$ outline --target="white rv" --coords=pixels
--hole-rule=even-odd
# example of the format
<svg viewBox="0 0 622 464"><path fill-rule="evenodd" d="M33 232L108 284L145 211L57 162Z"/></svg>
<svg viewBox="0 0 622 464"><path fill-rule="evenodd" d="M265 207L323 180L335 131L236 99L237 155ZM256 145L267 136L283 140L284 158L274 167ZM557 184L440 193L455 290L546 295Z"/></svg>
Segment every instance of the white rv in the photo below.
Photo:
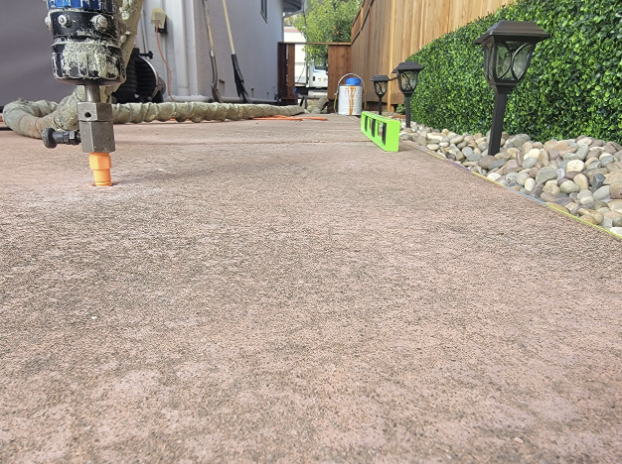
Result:
<svg viewBox="0 0 622 464"><path fill-rule="evenodd" d="M296 43L295 48L295 83L296 87L305 87L309 89L328 89L328 79L327 68L323 66L317 66L313 63L307 63L306 54L304 49L305 37L295 27L289 26L285 26L284 31L284 43Z"/></svg>

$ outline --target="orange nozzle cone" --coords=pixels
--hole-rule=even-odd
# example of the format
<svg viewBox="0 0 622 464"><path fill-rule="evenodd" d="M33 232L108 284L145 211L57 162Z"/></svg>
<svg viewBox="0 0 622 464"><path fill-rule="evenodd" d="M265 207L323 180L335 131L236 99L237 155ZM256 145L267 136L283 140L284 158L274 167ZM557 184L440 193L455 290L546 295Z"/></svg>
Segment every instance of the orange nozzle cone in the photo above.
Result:
<svg viewBox="0 0 622 464"><path fill-rule="evenodd" d="M110 171L111 165L111 158L109 153L91 153L89 157L89 163L94 175L95 186L112 186Z"/></svg>

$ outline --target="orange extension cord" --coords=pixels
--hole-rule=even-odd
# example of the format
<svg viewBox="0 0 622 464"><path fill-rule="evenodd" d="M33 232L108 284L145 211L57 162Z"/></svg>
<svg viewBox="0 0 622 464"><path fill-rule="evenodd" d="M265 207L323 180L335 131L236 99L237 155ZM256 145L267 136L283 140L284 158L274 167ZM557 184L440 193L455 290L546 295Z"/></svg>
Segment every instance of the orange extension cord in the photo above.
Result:
<svg viewBox="0 0 622 464"><path fill-rule="evenodd" d="M168 64L165 58L164 57L161 47L159 38L159 34L157 25L156 24L155 31L156 39L159 52L162 59L165 65L167 70L168 86L167 90L172 101L175 102L174 98L172 97L171 88L172 77L172 73Z"/></svg>
<svg viewBox="0 0 622 464"><path fill-rule="evenodd" d="M327 121L327 118L323 117L309 116L293 116L275 115L273 116L251 118L254 120L267 120L290 121L314 120L324 121Z"/></svg>

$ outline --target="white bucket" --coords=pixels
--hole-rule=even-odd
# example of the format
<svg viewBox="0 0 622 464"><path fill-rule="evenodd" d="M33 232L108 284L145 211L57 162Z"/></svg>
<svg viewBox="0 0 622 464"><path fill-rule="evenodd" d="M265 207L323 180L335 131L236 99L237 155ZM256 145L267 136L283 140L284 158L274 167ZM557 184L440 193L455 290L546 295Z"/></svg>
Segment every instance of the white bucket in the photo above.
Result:
<svg viewBox="0 0 622 464"><path fill-rule="evenodd" d="M362 111L363 97L363 86L340 85L339 89L338 106L338 114L343 115L361 115Z"/></svg>

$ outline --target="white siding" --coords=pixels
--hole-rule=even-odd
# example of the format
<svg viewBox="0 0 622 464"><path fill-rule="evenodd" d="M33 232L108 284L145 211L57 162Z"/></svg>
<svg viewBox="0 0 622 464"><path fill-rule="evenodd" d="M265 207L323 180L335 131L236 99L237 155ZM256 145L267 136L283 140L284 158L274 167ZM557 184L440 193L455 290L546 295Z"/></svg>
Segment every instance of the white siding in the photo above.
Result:
<svg viewBox="0 0 622 464"><path fill-rule="evenodd" d="M297 29L293 27L284 27L284 42L289 43L298 43L295 46L295 85L301 85L306 86L307 84L306 53L304 49L305 46L301 44L307 42L303 34Z"/></svg>

